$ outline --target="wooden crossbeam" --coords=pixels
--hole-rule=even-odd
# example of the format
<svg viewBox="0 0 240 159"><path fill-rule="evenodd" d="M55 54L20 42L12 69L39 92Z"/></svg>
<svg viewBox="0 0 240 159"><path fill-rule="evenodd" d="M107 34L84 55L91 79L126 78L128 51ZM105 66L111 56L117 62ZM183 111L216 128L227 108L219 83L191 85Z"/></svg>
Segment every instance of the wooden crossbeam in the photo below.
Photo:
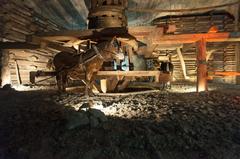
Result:
<svg viewBox="0 0 240 159"><path fill-rule="evenodd" d="M40 45L28 44L30 43L22 42L0 42L0 49L36 49L40 48Z"/></svg>
<svg viewBox="0 0 240 159"><path fill-rule="evenodd" d="M193 34L189 34L171 35L166 35L160 36L157 38L153 39L153 44L181 44L190 43L194 43L202 39L205 39L206 42L239 42L240 40L240 32L224 32L222 33L211 33Z"/></svg>
<svg viewBox="0 0 240 159"><path fill-rule="evenodd" d="M48 48L46 47L52 48L56 50L63 51L72 52L76 51L73 48L65 47L59 44L52 42L43 42L39 41L39 42L30 43L24 42L0 42L0 49L29 49L33 50L37 49Z"/></svg>
<svg viewBox="0 0 240 159"><path fill-rule="evenodd" d="M55 42L53 42L46 40L43 38L35 36L28 36L27 39L27 41L29 44L38 45L41 47L39 48L48 48L46 47L52 48L56 50L70 52L75 52L76 50L74 48L66 47L62 45Z"/></svg>
<svg viewBox="0 0 240 159"><path fill-rule="evenodd" d="M155 82L159 82L159 77L161 73L160 71L98 71L96 75L100 77L118 76L133 77L147 77L154 76L155 78Z"/></svg>
<svg viewBox="0 0 240 159"><path fill-rule="evenodd" d="M91 39L105 37L110 37L114 36L127 34L127 30L126 28L116 27L114 28L94 29L82 30L64 30L53 32L48 32L36 34L35 36L42 37L45 39L56 40L61 40L67 37L69 37L67 38L73 37L81 39Z"/></svg>
<svg viewBox="0 0 240 159"><path fill-rule="evenodd" d="M98 71L97 74L99 76L125 76L130 77L135 76L139 77L146 76L144 77L151 76L160 75L160 71Z"/></svg>
<svg viewBox="0 0 240 159"><path fill-rule="evenodd" d="M130 35L134 37L139 40L144 40L142 39L147 38L155 31L160 31L164 29L162 27L152 26L144 26L142 27L138 27L118 28L120 27L112 28L99 29L77 30L65 30L54 32L49 32L36 34L36 36L41 37L45 39L52 40L63 40L75 38L84 39L91 39L105 37L120 36L120 37L128 35ZM227 41L231 42L240 41L240 32L225 32L221 33L207 33L191 34L169 35L164 35L160 34L153 37L152 42L154 44L175 44L194 43L202 39L205 39L207 43L208 42L227 42Z"/></svg>
<svg viewBox="0 0 240 159"><path fill-rule="evenodd" d="M226 71L224 72L217 72L209 73L210 76L240 76L240 72L235 72L231 71L233 72Z"/></svg>

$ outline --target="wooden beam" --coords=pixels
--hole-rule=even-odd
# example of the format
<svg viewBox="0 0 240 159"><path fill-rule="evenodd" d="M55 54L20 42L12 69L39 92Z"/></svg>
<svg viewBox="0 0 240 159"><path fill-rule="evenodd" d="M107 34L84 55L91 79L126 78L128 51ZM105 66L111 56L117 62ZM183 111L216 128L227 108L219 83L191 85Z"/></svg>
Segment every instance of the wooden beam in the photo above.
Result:
<svg viewBox="0 0 240 159"><path fill-rule="evenodd" d="M197 42L197 47L198 51L197 56L197 92L207 91L208 90L207 85L207 64L206 59L207 55L206 52L206 41L205 39L201 39L201 40Z"/></svg>
<svg viewBox="0 0 240 159"><path fill-rule="evenodd" d="M155 78L155 82L159 82L159 77L161 73L160 71L98 71L97 74L98 78L102 78L112 76L118 76L133 77L147 77L154 76Z"/></svg>
<svg viewBox="0 0 240 159"><path fill-rule="evenodd" d="M234 32L235 31L239 31L239 22L240 16L239 18L240 5L238 4L236 5L235 5L233 9L231 10L233 10L233 14L235 18L234 24L235 24ZM236 71L240 71L240 43L238 42L235 47L235 53L236 67ZM240 77L236 77L236 84L240 84Z"/></svg>
<svg viewBox="0 0 240 159"><path fill-rule="evenodd" d="M145 26L143 27L135 27L121 28L117 27L113 28L97 29L77 30L64 30L52 32L47 32L35 34L35 36L40 37L46 40L53 41L58 41L71 40L72 38L85 39L103 38L115 36L124 37L124 35L128 38L132 36L137 38L140 40L144 40L144 38L149 36L150 34L155 32L155 35L157 35L155 31L160 32L164 31L162 27L152 26Z"/></svg>
<svg viewBox="0 0 240 159"><path fill-rule="evenodd" d="M78 40L78 38L70 36L46 36L48 37L43 37L44 40L53 41L65 41Z"/></svg>
<svg viewBox="0 0 240 159"><path fill-rule="evenodd" d="M128 33L133 36L140 39L143 38L145 38L149 36L150 34L155 32L155 37L156 36L160 36L157 34L156 35L157 31L159 33L163 33L163 29L162 27L152 26L139 26L141 27L137 26L139 27L128 27ZM154 35L153 33L152 35Z"/></svg>
<svg viewBox="0 0 240 159"><path fill-rule="evenodd" d="M110 37L115 36L133 38L134 40L134 36L137 40L143 41L145 41L149 40L149 36L151 36L152 40L152 44L175 44L194 43L202 39L204 39L208 42L236 42L240 41L240 32L233 32L213 33L191 34L169 35L163 35L163 29L162 27L152 26L145 26L143 27L133 27L123 28L119 27L111 28L99 29L77 30L65 30L54 32L49 32L36 34L36 36L46 39L53 40L61 40L74 38L83 39L98 39ZM150 35L155 35L153 36Z"/></svg>
<svg viewBox="0 0 240 159"><path fill-rule="evenodd" d="M153 44L179 44L194 43L203 39L205 39L206 42L239 42L240 40L240 32L224 32L222 33L211 33L193 34L189 34L171 35L167 35L159 36L158 38L154 39L153 40Z"/></svg>
<svg viewBox="0 0 240 159"><path fill-rule="evenodd" d="M24 42L0 42L0 49L39 49L40 47L40 45L31 44Z"/></svg>
<svg viewBox="0 0 240 159"><path fill-rule="evenodd" d="M17 60L15 60L15 69L17 77L18 85L21 85L22 84L21 73L20 75L20 70Z"/></svg>
<svg viewBox="0 0 240 159"><path fill-rule="evenodd" d="M52 48L56 50L63 51L71 52L75 52L76 50L72 48L66 47L63 46L57 43L45 41L46 40L42 40L36 37L32 37L33 41L32 40L28 42L0 42L0 49L29 49L33 50L37 49L48 48L46 47Z"/></svg>
<svg viewBox="0 0 240 159"><path fill-rule="evenodd" d="M152 76L159 75L160 73L160 71L98 71L97 74L97 76L128 76L126 77L139 76L139 77L143 76L147 77L148 76Z"/></svg>
<svg viewBox="0 0 240 159"><path fill-rule="evenodd" d="M223 72L218 72L208 73L212 75L209 76L240 76L240 72L230 72L227 71Z"/></svg>
<svg viewBox="0 0 240 159"><path fill-rule="evenodd" d="M56 50L70 52L75 52L77 51L73 48L65 47L64 46L59 44L55 42L51 42L40 37L34 36L28 36L27 38L27 42L34 45L40 45L41 48L48 48L46 47L52 48Z"/></svg>
<svg viewBox="0 0 240 159"><path fill-rule="evenodd" d="M104 36L106 37L110 37L123 35L127 34L127 30L126 28L118 27L114 27L112 28L97 29L79 30L63 30L55 32L48 32L36 34L35 36L42 37L46 39L48 38L52 38L53 36L53 39L62 40L60 39L61 37L63 38L66 36L70 38L71 37L75 37L81 39L89 39L100 38Z"/></svg>
<svg viewBox="0 0 240 159"><path fill-rule="evenodd" d="M101 79L100 82L101 91L104 93L107 93L107 79Z"/></svg>
<svg viewBox="0 0 240 159"><path fill-rule="evenodd" d="M187 75L186 67L184 59L182 55L181 48L177 48L177 52L181 65L184 77L185 80L189 79L189 77Z"/></svg>

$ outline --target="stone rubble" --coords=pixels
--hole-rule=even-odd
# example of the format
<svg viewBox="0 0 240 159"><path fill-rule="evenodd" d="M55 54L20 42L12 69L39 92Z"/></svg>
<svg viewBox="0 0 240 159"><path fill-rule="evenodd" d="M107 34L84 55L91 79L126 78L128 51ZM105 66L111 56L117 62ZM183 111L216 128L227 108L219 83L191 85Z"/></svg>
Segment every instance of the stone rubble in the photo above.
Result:
<svg viewBox="0 0 240 159"><path fill-rule="evenodd" d="M0 157L4 159L18 158L25 159L36 159L41 158L50 159L57 158L76 159L80 158L87 159L101 158L106 159L183 159L240 159L240 93L239 89L224 89L226 90L212 91L205 93L178 93L171 91L164 91L157 93L123 96L98 96L88 99L80 94L72 93L59 95L53 92L0 92ZM83 111L80 107L90 100L92 103L92 109Z"/></svg>

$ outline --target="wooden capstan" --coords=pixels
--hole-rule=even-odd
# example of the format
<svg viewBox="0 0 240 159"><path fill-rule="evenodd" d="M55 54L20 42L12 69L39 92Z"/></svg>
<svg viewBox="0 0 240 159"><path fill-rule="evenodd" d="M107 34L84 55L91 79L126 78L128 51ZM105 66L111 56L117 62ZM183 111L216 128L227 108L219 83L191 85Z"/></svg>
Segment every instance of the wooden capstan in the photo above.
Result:
<svg viewBox="0 0 240 159"><path fill-rule="evenodd" d="M88 28L91 29L105 28L116 27L126 27L127 25L127 19L125 15L125 10L127 6L127 0L91 0L91 6L89 9L89 15L88 17L89 21Z"/></svg>

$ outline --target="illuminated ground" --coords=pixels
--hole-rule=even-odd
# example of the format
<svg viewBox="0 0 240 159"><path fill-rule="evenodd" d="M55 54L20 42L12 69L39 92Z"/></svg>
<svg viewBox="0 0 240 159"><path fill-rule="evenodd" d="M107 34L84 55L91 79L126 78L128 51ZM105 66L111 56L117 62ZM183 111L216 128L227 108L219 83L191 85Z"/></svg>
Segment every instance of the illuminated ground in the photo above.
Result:
<svg viewBox="0 0 240 159"><path fill-rule="evenodd" d="M107 122L99 111L93 117L88 113L81 111L77 111L82 104L84 99L78 94L72 93L59 95L54 92L28 92L0 91L0 159L64 159L91 159L95 158L106 159L142 159L209 159L216 158L231 159L240 158L240 91L236 88L226 89L219 91L211 91L207 94L198 94L189 92L192 88L177 86L174 88L179 92L162 92L140 95L117 97L106 96L93 98L93 103L94 107L102 110L107 115ZM179 93L180 87L187 93Z"/></svg>

